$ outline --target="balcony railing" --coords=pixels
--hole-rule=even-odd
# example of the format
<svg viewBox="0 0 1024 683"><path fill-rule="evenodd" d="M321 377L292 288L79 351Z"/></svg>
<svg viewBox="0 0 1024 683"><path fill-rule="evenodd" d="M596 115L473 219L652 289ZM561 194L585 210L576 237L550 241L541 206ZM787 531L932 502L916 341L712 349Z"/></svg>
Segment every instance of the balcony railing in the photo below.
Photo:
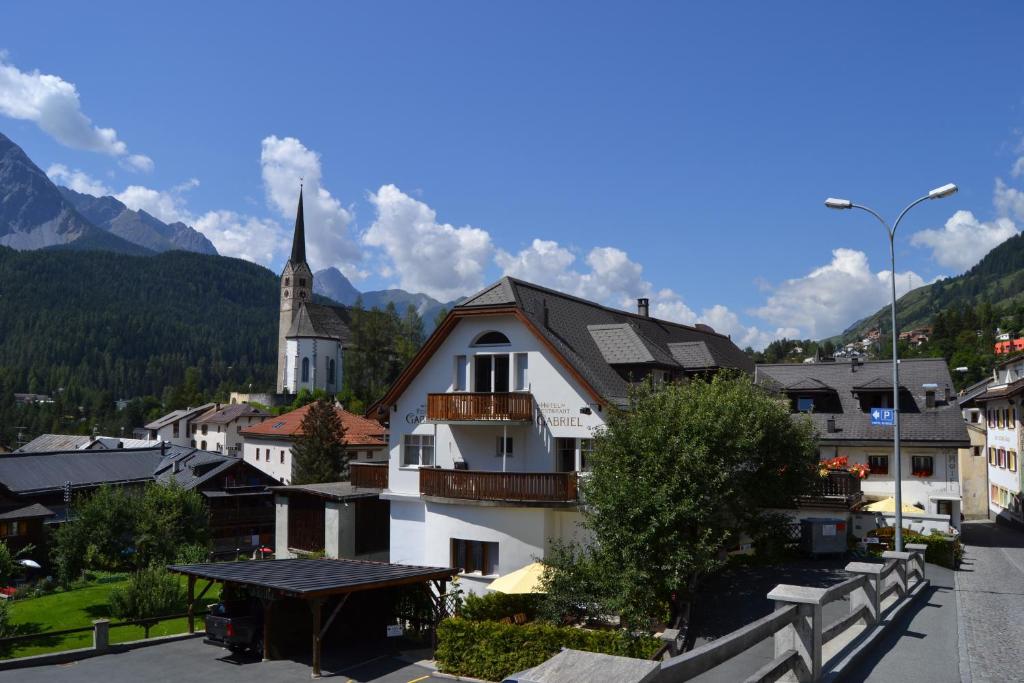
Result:
<svg viewBox="0 0 1024 683"><path fill-rule="evenodd" d="M492 501L554 503L576 502L578 498L577 487L577 476L575 472L530 473L454 470L424 468L419 470L421 495L471 500Z"/></svg>
<svg viewBox="0 0 1024 683"><path fill-rule="evenodd" d="M533 416L533 399L531 394L523 392L507 393L457 393L428 394L427 415L428 420L446 421L531 421Z"/></svg>
<svg viewBox="0 0 1024 683"><path fill-rule="evenodd" d="M809 494L802 497L801 502L805 504L833 504L846 507L861 500L862 496L861 479L852 473L843 471L830 471L827 476L817 480Z"/></svg>
<svg viewBox="0 0 1024 683"><path fill-rule="evenodd" d="M355 487L384 489L388 487L388 463L351 462L349 465L350 473L350 483Z"/></svg>

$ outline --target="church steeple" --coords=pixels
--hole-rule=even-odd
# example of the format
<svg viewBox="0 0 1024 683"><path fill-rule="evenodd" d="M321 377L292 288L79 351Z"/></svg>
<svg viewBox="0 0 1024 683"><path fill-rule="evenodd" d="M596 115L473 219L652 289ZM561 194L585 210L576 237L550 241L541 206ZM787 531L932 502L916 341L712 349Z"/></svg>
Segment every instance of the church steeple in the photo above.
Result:
<svg viewBox="0 0 1024 683"><path fill-rule="evenodd" d="M290 261L294 264L305 263L306 259L305 250L304 225L303 200L303 189L300 183L300 192L295 223L292 249Z"/></svg>

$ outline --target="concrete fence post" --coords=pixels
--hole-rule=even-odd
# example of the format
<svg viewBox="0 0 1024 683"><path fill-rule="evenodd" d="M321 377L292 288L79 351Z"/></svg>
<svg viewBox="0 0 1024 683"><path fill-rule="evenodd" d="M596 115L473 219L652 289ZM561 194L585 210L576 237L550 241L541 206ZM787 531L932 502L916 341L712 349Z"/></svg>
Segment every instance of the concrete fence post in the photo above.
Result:
<svg viewBox="0 0 1024 683"><path fill-rule="evenodd" d="M900 598L904 597L908 591L908 566L910 561L914 554L910 552L884 551L881 556L885 559L891 559L896 561L897 591Z"/></svg>
<svg viewBox="0 0 1024 683"><path fill-rule="evenodd" d="M914 553L916 562L919 581L923 581L925 578L925 557L928 545L924 544L906 544L905 548L909 551Z"/></svg>
<svg viewBox="0 0 1024 683"><path fill-rule="evenodd" d="M779 584L767 596L770 600L774 600L776 609L792 604L797 605L797 616L795 621L776 632L774 639L774 652L777 657L789 649L795 650L798 655L798 662L794 672L796 681L802 682L811 682L820 680L822 673L822 634L823 630L822 607L826 589L811 587Z"/></svg>
<svg viewBox="0 0 1024 683"><path fill-rule="evenodd" d="M850 597L850 609L852 613L866 606L865 624L869 627L877 623L880 617L881 607L881 594L883 589L881 573L884 568L883 564L859 562L851 562L844 568L847 572L862 576L866 579L861 587L851 592Z"/></svg>
<svg viewBox="0 0 1024 683"><path fill-rule="evenodd" d="M109 647L109 628L110 622L106 619L93 620L94 633L93 631L93 649L99 651L106 651Z"/></svg>

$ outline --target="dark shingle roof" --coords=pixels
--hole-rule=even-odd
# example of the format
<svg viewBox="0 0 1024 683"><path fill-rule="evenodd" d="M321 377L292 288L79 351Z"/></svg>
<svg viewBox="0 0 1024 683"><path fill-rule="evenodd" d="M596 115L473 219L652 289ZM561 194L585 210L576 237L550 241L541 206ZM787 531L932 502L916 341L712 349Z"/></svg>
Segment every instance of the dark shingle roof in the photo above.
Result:
<svg viewBox="0 0 1024 683"><path fill-rule="evenodd" d="M842 411L837 413L816 412L809 414L822 442L892 441L892 427L870 425L870 414L862 410L856 392L859 387L875 387L887 382L891 388L891 361L870 361L856 366L856 372L852 372L850 363L781 364L757 366L755 376L756 382L779 389L813 379L835 389ZM911 406L901 402L901 439L908 442L937 442L967 445L970 441L956 399L945 403L940 400L934 408L926 408L924 383L952 387L952 381L944 359L905 359L900 362L900 384L912 398ZM831 433L827 431L827 420L834 419L838 431ZM907 400L904 393L900 401Z"/></svg>
<svg viewBox="0 0 1024 683"><path fill-rule="evenodd" d="M506 277L456 307L461 308L510 306L519 308L539 331L600 395L612 403L623 405L627 403L628 383L615 367L619 358L625 364L646 362L684 370L708 370L732 368L753 372L753 361L724 334L614 309L570 295L509 277ZM696 355L681 346L673 354L672 345L703 342L706 350ZM682 363L676 354L684 354Z"/></svg>
<svg viewBox="0 0 1024 683"><path fill-rule="evenodd" d="M340 340L344 344L350 343L351 335L348 327L349 317L348 311L344 308L304 302L297 313L287 334L287 338L304 337L327 338Z"/></svg>
<svg viewBox="0 0 1024 683"><path fill-rule="evenodd" d="M154 470L162 457L160 448L140 449L92 450L80 450L40 453L11 454L0 457L0 485L14 494L25 494L60 491L66 481L70 481L73 488L91 488L107 483L138 483L152 480Z"/></svg>
<svg viewBox="0 0 1024 683"><path fill-rule="evenodd" d="M218 410L214 409L204 414L194 421L198 423L217 424L227 424L240 417L268 417L270 414L246 404L231 404Z"/></svg>
<svg viewBox="0 0 1024 683"><path fill-rule="evenodd" d="M152 478L161 483L169 483L172 479L185 490L195 488L243 461L228 455L180 446L169 446L166 450L166 454L155 467L152 473Z"/></svg>
<svg viewBox="0 0 1024 683"><path fill-rule="evenodd" d="M18 520L53 516L57 513L38 503L34 503L29 505L0 512L0 521Z"/></svg>
<svg viewBox="0 0 1024 683"><path fill-rule="evenodd" d="M360 591L375 588L425 582L432 579L448 579L459 572L455 569L417 566L345 559L279 559L273 560L180 565L171 565L167 568L175 572L221 581L272 589L296 596L320 595Z"/></svg>
<svg viewBox="0 0 1024 683"><path fill-rule="evenodd" d="M270 487L273 491L306 493L328 499L339 501L350 500L362 498L375 498L379 496L381 489L358 487L354 486L349 482L329 482L325 483L297 485L275 486Z"/></svg>
<svg viewBox="0 0 1024 683"><path fill-rule="evenodd" d="M175 410L145 425L145 429L156 430L173 422L184 417L190 417L205 412L215 405L215 403L208 403L198 407Z"/></svg>

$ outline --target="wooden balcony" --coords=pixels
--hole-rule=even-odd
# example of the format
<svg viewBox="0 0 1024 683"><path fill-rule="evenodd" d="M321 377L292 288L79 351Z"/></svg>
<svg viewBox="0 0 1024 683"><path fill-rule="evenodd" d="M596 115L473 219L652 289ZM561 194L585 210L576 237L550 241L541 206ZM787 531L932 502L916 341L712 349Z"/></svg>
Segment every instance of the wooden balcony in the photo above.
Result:
<svg viewBox="0 0 1024 683"><path fill-rule="evenodd" d="M355 462L349 462L350 482L354 487L384 489L388 487L388 463Z"/></svg>
<svg viewBox="0 0 1024 683"><path fill-rule="evenodd" d="M458 421L531 421L533 417L533 399L531 394L523 392L505 393L474 393L458 392L454 393L428 394L427 413L427 420L446 422Z"/></svg>
<svg viewBox="0 0 1024 683"><path fill-rule="evenodd" d="M423 468L419 470L420 482L420 493L425 496L468 500L529 503L573 503L578 500L577 485L577 474L572 472L528 473L457 470Z"/></svg>
<svg viewBox="0 0 1024 683"><path fill-rule="evenodd" d="M861 486L862 480L853 474L845 471L830 471L827 476L816 481L812 490L809 494L801 497L799 501L800 505L806 507L814 506L823 507L849 508L862 499L863 495Z"/></svg>

